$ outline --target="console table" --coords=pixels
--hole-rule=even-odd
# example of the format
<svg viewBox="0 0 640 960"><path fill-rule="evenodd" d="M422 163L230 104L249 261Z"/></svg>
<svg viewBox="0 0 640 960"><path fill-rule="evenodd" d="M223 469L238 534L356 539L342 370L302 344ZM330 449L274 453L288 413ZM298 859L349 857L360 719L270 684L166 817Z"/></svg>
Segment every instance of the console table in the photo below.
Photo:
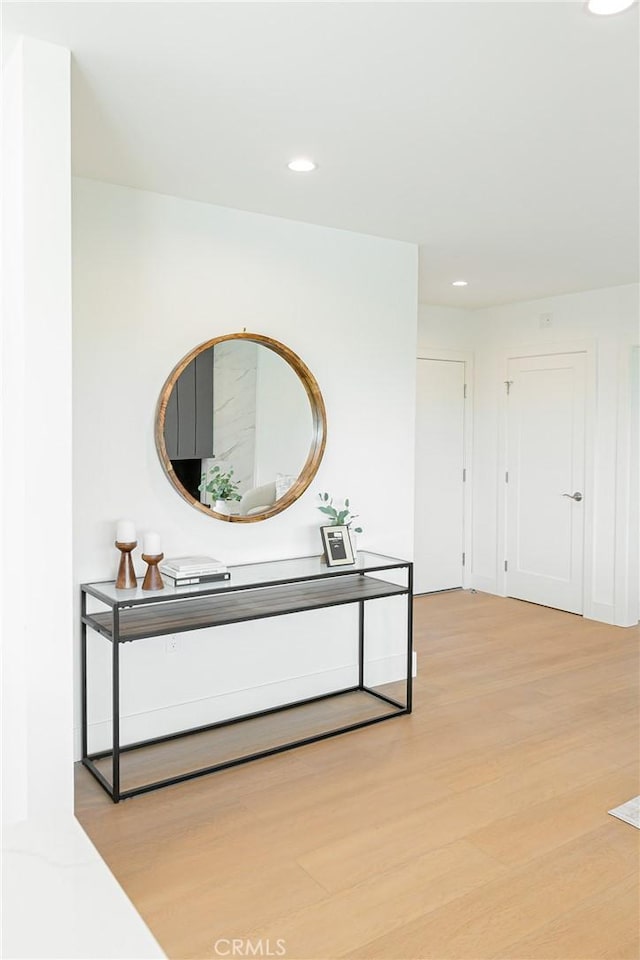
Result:
<svg viewBox="0 0 640 960"><path fill-rule="evenodd" d="M113 581L81 584L82 762L115 803L133 796L307 744L412 712L412 622L413 566L410 562L362 551L358 553L356 562L348 567L329 568L319 556L230 567L231 580L148 592L138 588L117 590ZM120 738L120 645L141 639L343 605L358 604L358 685L233 718L137 742L122 744ZM284 712L288 710L294 738L171 776L121 789L121 755L205 731L220 730ZM365 607L367 600L406 595L406 690L403 702L365 685ZM111 643L112 749L89 753L88 747L87 700L87 628ZM310 704L356 694L371 699L378 713L305 736L295 736L296 711ZM90 596L108 609L88 613L87 601ZM401 585L383 577L391 571L404 571Z"/></svg>

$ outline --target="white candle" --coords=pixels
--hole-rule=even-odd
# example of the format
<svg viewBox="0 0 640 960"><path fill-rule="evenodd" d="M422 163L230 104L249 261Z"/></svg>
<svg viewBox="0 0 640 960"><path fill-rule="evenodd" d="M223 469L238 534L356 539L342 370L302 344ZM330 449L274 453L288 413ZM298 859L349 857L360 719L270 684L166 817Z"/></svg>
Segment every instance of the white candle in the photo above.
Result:
<svg viewBox="0 0 640 960"><path fill-rule="evenodd" d="M136 541L136 537L135 524L129 520L119 520L117 524L116 541L120 543L131 543Z"/></svg>
<svg viewBox="0 0 640 960"><path fill-rule="evenodd" d="M162 553L161 544L161 539L159 534L154 532L147 532L144 536L144 554L148 556L156 556Z"/></svg>

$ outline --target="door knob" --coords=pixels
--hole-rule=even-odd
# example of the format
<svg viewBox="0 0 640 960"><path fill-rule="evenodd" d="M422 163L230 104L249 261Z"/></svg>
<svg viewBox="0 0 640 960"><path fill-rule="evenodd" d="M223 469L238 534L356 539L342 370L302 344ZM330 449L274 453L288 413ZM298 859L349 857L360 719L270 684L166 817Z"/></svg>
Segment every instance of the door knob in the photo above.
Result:
<svg viewBox="0 0 640 960"><path fill-rule="evenodd" d="M572 499L577 502L578 502L582 501L583 497L583 496L580 492L576 492L572 494L566 493L562 494L563 497L567 497Z"/></svg>

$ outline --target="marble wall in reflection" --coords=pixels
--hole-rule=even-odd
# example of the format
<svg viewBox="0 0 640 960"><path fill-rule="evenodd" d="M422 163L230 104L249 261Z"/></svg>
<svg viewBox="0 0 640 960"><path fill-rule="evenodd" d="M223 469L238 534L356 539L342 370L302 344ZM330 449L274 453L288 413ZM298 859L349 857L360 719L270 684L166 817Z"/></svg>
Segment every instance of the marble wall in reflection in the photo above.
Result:
<svg viewBox="0 0 640 960"><path fill-rule="evenodd" d="M235 480L239 483L239 490L241 494L254 487L255 459L256 414L257 344L249 341L237 340L216 344L214 353L214 449L216 460L221 466L233 467Z"/></svg>

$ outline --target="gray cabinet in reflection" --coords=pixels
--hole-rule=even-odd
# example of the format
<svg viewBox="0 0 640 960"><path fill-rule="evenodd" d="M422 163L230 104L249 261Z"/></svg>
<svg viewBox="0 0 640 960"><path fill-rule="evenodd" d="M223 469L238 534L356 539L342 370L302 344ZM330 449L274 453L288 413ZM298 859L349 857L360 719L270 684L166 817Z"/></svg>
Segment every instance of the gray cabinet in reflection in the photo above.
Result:
<svg viewBox="0 0 640 960"><path fill-rule="evenodd" d="M165 441L168 455L171 460L198 459L213 457L213 347L197 355L194 362L189 363L176 382L175 387L170 395L166 410L165 431Z"/></svg>

